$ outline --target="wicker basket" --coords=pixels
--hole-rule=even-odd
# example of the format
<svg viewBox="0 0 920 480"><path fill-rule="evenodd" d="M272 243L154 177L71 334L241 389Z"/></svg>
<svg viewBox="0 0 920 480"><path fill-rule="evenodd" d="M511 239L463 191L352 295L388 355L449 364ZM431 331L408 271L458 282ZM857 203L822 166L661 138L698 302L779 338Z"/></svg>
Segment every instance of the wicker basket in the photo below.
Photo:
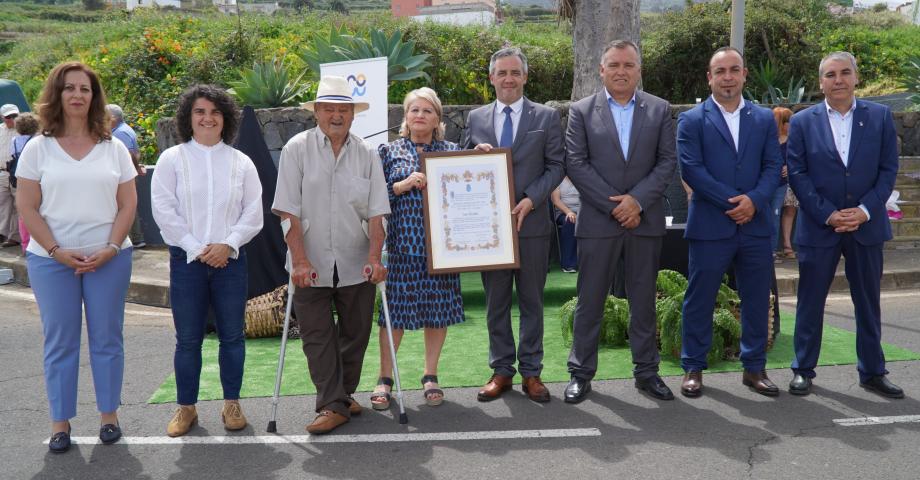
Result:
<svg viewBox="0 0 920 480"><path fill-rule="evenodd" d="M247 301L245 312L245 334L247 338L256 338L278 336L282 335L285 312L285 304L287 296L287 285L283 285L268 293L253 298Z"/></svg>

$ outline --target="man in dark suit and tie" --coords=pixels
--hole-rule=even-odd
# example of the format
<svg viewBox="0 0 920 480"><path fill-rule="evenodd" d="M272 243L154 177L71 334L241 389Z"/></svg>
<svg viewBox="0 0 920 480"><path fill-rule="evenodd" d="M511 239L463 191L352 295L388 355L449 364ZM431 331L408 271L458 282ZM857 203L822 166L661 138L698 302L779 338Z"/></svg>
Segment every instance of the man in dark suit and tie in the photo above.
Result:
<svg viewBox="0 0 920 480"><path fill-rule="evenodd" d="M565 390L565 401L572 404L582 401L591 389L590 381L596 373L598 361L598 341L607 295L622 254L625 254L625 287L630 309L629 338L634 366L635 386L660 400L673 400L673 394L658 374L659 357L656 336L656 281L663 236L666 232L663 194L676 168L674 124L668 102L637 89L641 71L638 47L627 39L609 43L602 55L599 71L605 87L600 91L573 104L570 108L566 139L568 176L581 195L583 206L576 223L576 236L578 240L578 303L575 311L573 343L568 361L571 380Z"/></svg>
<svg viewBox="0 0 920 480"><path fill-rule="evenodd" d="M682 366L685 372L680 391L685 396L696 397L702 394L702 371L708 367L707 357L712 341L712 324L715 300L724 274L730 265L734 265L741 304L741 359L744 369L742 383L767 396L779 395L778 389L765 372L769 300L773 271L771 237L770 200L779 183L782 162L775 122L771 111L743 100L741 95L747 73L741 52L728 46L717 50L710 59L707 74L712 96L678 117L677 149L683 178L692 190L685 236L689 244L689 282L684 301L682 321Z"/></svg>
<svg viewBox="0 0 920 480"><path fill-rule="evenodd" d="M543 292L547 273L551 234L553 227L547 201L564 176L564 154L559 113L553 109L530 101L522 95L527 79L527 59L518 48L505 48L494 53L490 59L489 78L496 91L496 101L470 112L461 146L487 151L495 145L511 148L516 206L512 210L519 236L520 269L483 272L482 277L487 303L487 320L490 342L490 366L494 372L488 383L477 393L480 401L494 400L511 387L515 370L515 359L523 379L522 388L532 401L549 402L549 393L541 380L543 349ZM512 284L516 285L520 315L518 347L516 351L511 322Z"/></svg>
<svg viewBox="0 0 920 480"><path fill-rule="evenodd" d="M885 205L893 189L898 169L897 138L892 114L887 106L856 99L854 93L858 80L856 59L848 52L834 52L824 58L819 65L819 83L826 100L800 112L792 118L787 149L790 181L804 214L799 215L796 234L800 272L794 342L796 358L792 365L794 376L789 386L790 393L804 396L810 392L821 345L825 301L841 255L846 258L845 270L855 308L859 380L862 387L890 398L903 398L903 390L887 380L884 355L881 346L880 287L883 265L883 244L893 237Z"/></svg>

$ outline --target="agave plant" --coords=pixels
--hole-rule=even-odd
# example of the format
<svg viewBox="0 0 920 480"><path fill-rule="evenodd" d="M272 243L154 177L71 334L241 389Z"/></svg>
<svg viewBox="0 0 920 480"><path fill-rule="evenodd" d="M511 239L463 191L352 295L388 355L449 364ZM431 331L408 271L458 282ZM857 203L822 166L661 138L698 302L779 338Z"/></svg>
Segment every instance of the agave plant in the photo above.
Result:
<svg viewBox="0 0 920 480"><path fill-rule="evenodd" d="M745 96L753 102L771 105L797 104L807 100L805 91L804 78L797 79L793 76L789 78L788 85L784 85L783 72L769 61L761 64L751 72L751 77L758 90L764 91L760 99L749 89L745 89Z"/></svg>
<svg viewBox="0 0 920 480"><path fill-rule="evenodd" d="M912 94L909 98L914 105L915 109L920 109L920 56L910 58L907 65L903 68L904 78L902 82L904 87Z"/></svg>
<svg viewBox="0 0 920 480"><path fill-rule="evenodd" d="M241 104L251 106L255 108L268 108L297 105L301 100L308 87L301 82L306 71L292 81L288 66L282 60L274 56L271 61L255 62L253 69L244 69L239 72L240 80L228 83L232 88L227 91L237 98Z"/></svg>
<svg viewBox="0 0 920 480"><path fill-rule="evenodd" d="M428 60L429 54L415 54L415 41L403 41L402 34L398 29L389 36L379 29L370 29L369 37L347 34L344 26L338 30L334 25L330 30L328 37L314 36L312 45L298 53L316 77L319 73L321 64L341 61L383 57L388 58L388 83L424 78L430 82L430 77L424 70L432 65Z"/></svg>

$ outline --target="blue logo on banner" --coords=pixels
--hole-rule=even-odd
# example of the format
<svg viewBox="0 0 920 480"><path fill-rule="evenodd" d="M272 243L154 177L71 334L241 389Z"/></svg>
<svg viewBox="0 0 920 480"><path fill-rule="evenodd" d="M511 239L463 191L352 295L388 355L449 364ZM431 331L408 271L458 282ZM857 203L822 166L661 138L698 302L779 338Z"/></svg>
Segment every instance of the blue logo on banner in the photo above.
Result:
<svg viewBox="0 0 920 480"><path fill-rule="evenodd" d="M358 97L366 95L367 86L366 88L367 79L363 73L360 73L356 75L350 75L346 78L349 82L354 84L352 92L352 97Z"/></svg>

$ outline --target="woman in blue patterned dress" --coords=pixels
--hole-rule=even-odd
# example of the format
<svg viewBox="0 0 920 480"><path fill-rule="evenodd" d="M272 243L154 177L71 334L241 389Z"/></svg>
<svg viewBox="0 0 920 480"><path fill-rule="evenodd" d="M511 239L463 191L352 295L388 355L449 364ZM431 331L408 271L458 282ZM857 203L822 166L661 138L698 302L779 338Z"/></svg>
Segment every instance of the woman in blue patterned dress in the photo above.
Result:
<svg viewBox="0 0 920 480"><path fill-rule="evenodd" d="M444 140L445 125L441 122L442 107L438 95L431 89L426 87L408 92L403 104L405 115L397 140L379 147L391 205L386 243L388 258L387 299L393 330L393 340L397 350L405 330L424 329L425 351L425 368L422 382L426 404L433 406L443 403L444 394L438 385L437 370L440 353L446 337L446 327L464 321L459 274L428 275L427 265L422 191L428 182L421 170L419 152L459 150L457 144ZM392 364L387 345L388 341L385 328L379 328L381 363L378 385L371 397L372 407L378 411L389 408ZM386 324L382 312L377 324L382 327Z"/></svg>

